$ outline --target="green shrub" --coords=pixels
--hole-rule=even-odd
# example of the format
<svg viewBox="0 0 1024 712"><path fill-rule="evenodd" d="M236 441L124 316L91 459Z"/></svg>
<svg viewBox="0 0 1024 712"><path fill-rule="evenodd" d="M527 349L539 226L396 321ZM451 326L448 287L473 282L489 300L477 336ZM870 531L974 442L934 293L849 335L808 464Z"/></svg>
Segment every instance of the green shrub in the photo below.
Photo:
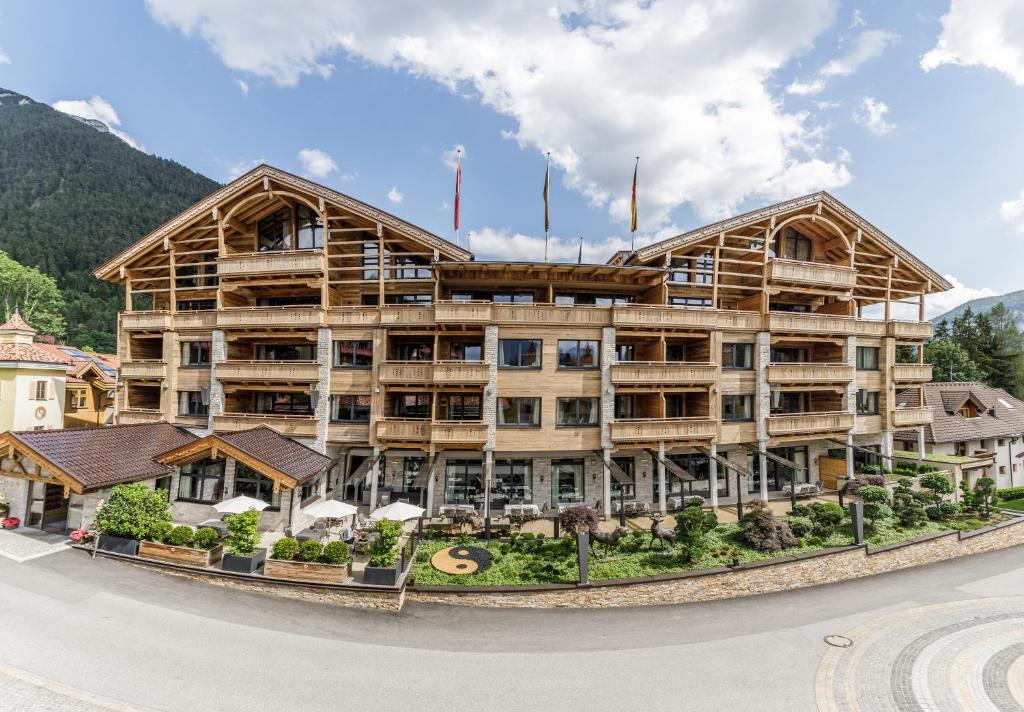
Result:
<svg viewBox="0 0 1024 712"><path fill-rule="evenodd" d="M803 538L812 532L814 525L810 518L801 516L789 516L785 521L789 526L794 535L799 538Z"/></svg>
<svg viewBox="0 0 1024 712"><path fill-rule="evenodd" d="M809 516L813 524L813 533L820 538L827 538L833 534L845 520L845 511L838 504L829 502L815 502L808 506Z"/></svg>
<svg viewBox="0 0 1024 712"><path fill-rule="evenodd" d="M761 502L755 502L749 512L744 515L740 524L740 539L758 551L774 552L789 548L796 544L796 539L788 525L780 520Z"/></svg>
<svg viewBox="0 0 1024 712"><path fill-rule="evenodd" d="M857 495L862 487L869 485L878 486L883 486L885 483L885 477L875 474L869 475L852 478L846 481L843 488L844 494L851 495Z"/></svg>
<svg viewBox="0 0 1024 712"><path fill-rule="evenodd" d="M297 554L295 556L296 560L304 562L316 562L322 554L323 548L320 542L316 540L311 539L300 542Z"/></svg>
<svg viewBox="0 0 1024 712"><path fill-rule="evenodd" d="M974 503L980 513L982 519L986 519L990 516L992 508L995 506L995 500L997 493L994 479L987 477L980 477L976 483L974 489Z"/></svg>
<svg viewBox="0 0 1024 712"><path fill-rule="evenodd" d="M190 547L194 540L194 530L190 527L181 525L173 528L165 539L166 543L173 546L186 547Z"/></svg>
<svg viewBox="0 0 1024 712"><path fill-rule="evenodd" d="M109 535L139 540L148 537L153 528L161 522L171 522L170 504L164 492L151 489L142 483L114 485L108 499L95 515L94 524L97 529Z"/></svg>
<svg viewBox="0 0 1024 712"><path fill-rule="evenodd" d="M260 512L255 510L248 511L230 516L227 520L227 528L229 533L227 541L227 553L238 556L251 556L256 553L260 542L260 536L257 531L260 519Z"/></svg>
<svg viewBox="0 0 1024 712"><path fill-rule="evenodd" d="M969 518L953 522L951 526L954 528L966 531L980 528L984 526L983 522L977 518Z"/></svg>
<svg viewBox="0 0 1024 712"><path fill-rule="evenodd" d="M892 509L888 506L889 500L889 491L884 487L872 485L865 485L859 489L858 494L864 502L864 515L868 522L873 527L878 520L885 519L892 516Z"/></svg>
<svg viewBox="0 0 1024 712"><path fill-rule="evenodd" d="M706 548L705 536L710 532L715 529L718 523L716 515L711 511L704 511L701 507L686 506L675 515L676 522L674 543L681 547L681 554L685 562L692 562Z"/></svg>
<svg viewBox="0 0 1024 712"><path fill-rule="evenodd" d="M946 495L952 494L954 490L953 484L945 475L934 473L928 473L922 475L918 483L928 492L936 503L940 502ZM1021 495L1024 496L1024 491Z"/></svg>
<svg viewBox="0 0 1024 712"><path fill-rule="evenodd" d="M467 546L472 544L473 540L472 535L468 532L459 532L457 539L458 544L462 546Z"/></svg>
<svg viewBox="0 0 1024 712"><path fill-rule="evenodd" d="M941 507L935 504L933 504L923 508L928 519L934 521L940 521L943 517Z"/></svg>
<svg viewBox="0 0 1024 712"><path fill-rule="evenodd" d="M798 504L792 508L790 512L790 516L810 518L811 512L809 505Z"/></svg>
<svg viewBox="0 0 1024 712"><path fill-rule="evenodd" d="M209 551L216 547L220 540L220 534L214 529L210 527L202 527L195 532L193 543L193 547L197 549Z"/></svg>
<svg viewBox="0 0 1024 712"><path fill-rule="evenodd" d="M999 490L998 497L1000 501L1010 501L1024 499L1024 487L1012 487Z"/></svg>
<svg viewBox="0 0 1024 712"><path fill-rule="evenodd" d="M346 563L350 560L350 554L348 545L342 541L332 541L324 546L320 559L321 563L336 565L342 565Z"/></svg>
<svg viewBox="0 0 1024 712"><path fill-rule="evenodd" d="M146 537L149 541L160 543L164 542L174 527L169 521L159 521L152 526L149 533Z"/></svg>
<svg viewBox="0 0 1024 712"><path fill-rule="evenodd" d="M282 560L287 561L295 558L299 550L299 543L296 539L289 537L285 537L275 542L272 548L271 558L277 560Z"/></svg>
<svg viewBox="0 0 1024 712"><path fill-rule="evenodd" d="M375 567L389 567L395 565L397 558L397 553L396 549L403 530L402 522L385 519L376 522L375 527L377 535L370 548L370 560L369 565Z"/></svg>
<svg viewBox="0 0 1024 712"><path fill-rule="evenodd" d="M912 499L906 500L895 511L897 520L902 528L916 528L922 525L928 518L924 507L918 502Z"/></svg>

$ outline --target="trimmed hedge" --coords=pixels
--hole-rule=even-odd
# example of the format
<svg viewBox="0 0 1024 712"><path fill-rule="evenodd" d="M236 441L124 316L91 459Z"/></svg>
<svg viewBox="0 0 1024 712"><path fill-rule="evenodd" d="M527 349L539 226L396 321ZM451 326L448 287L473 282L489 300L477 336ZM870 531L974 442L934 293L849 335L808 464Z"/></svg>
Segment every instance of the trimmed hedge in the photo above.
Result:
<svg viewBox="0 0 1024 712"><path fill-rule="evenodd" d="M1024 499L1024 487L1012 487L998 490L998 498L1001 500L1007 501Z"/></svg>

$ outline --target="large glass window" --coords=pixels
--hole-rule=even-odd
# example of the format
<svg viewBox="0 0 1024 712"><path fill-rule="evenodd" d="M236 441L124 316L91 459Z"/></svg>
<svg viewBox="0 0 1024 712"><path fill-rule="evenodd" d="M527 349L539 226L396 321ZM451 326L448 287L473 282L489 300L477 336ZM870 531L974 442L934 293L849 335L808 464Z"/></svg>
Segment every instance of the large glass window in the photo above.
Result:
<svg viewBox="0 0 1024 712"><path fill-rule="evenodd" d="M791 228L786 228L781 236L779 236L777 243L781 249L780 254L783 259L806 261L812 260L812 241Z"/></svg>
<svg viewBox="0 0 1024 712"><path fill-rule="evenodd" d="M338 368L370 368L372 364L373 349L371 341L353 340L341 340L333 342L333 367Z"/></svg>
<svg viewBox="0 0 1024 712"><path fill-rule="evenodd" d="M878 415L880 411L880 391L869 391L865 389L857 390L856 411L858 415Z"/></svg>
<svg viewBox="0 0 1024 712"><path fill-rule="evenodd" d="M445 393L440 395L439 405L441 412L440 419L449 420L458 420L477 421L482 419L482 400L480 394L459 394Z"/></svg>
<svg viewBox="0 0 1024 712"><path fill-rule="evenodd" d="M392 398L394 417L402 418L429 419L431 416L431 395L424 393L401 393L394 394Z"/></svg>
<svg viewBox="0 0 1024 712"><path fill-rule="evenodd" d="M768 452L790 461L803 468L795 473L797 483L804 483L808 481L807 476L808 450L806 446L788 447L770 448ZM766 458L767 477L768 481L767 486L769 491L781 491L784 486L792 481L794 473L793 468L770 459ZM749 466L754 475L753 479L748 480L748 493L757 493L760 489L760 458L751 456Z"/></svg>
<svg viewBox="0 0 1024 712"><path fill-rule="evenodd" d="M394 270L395 279L405 280L418 279L431 279L431 271L428 265L423 259L409 256L395 255L393 260L396 267Z"/></svg>
<svg viewBox="0 0 1024 712"><path fill-rule="evenodd" d="M455 504L474 503L476 498L483 492L483 469L481 460L447 460L446 465L445 494L445 502Z"/></svg>
<svg viewBox="0 0 1024 712"><path fill-rule="evenodd" d="M635 409L635 399L633 395L616 395L614 402L614 419L630 419L634 417Z"/></svg>
<svg viewBox="0 0 1024 712"><path fill-rule="evenodd" d="M198 366L209 366L211 362L211 342L207 341L187 341L181 343L181 367Z"/></svg>
<svg viewBox="0 0 1024 712"><path fill-rule="evenodd" d="M557 399L556 418L556 424L563 426L590 426L598 424L599 398L581 398L569 397Z"/></svg>
<svg viewBox="0 0 1024 712"><path fill-rule="evenodd" d="M808 353L807 349L801 348L772 348L770 354L770 359L772 363L806 363L808 360Z"/></svg>
<svg viewBox="0 0 1024 712"><path fill-rule="evenodd" d="M178 300L176 304L177 311L185 312L186 311L204 311L216 309L216 300L212 299L196 299L192 300Z"/></svg>
<svg viewBox="0 0 1024 712"><path fill-rule="evenodd" d="M615 348L616 358L616 362L630 362L635 361L636 350L634 344L617 344Z"/></svg>
<svg viewBox="0 0 1024 712"><path fill-rule="evenodd" d="M240 462L236 463L235 486L234 496L246 496L269 503L271 509L278 509L280 505L280 491L275 492L273 481Z"/></svg>
<svg viewBox="0 0 1024 712"><path fill-rule="evenodd" d="M551 464L551 477L552 491L551 495L553 503L580 503L584 501L585 492L584 471L584 462L581 458L571 460L553 460Z"/></svg>
<svg viewBox="0 0 1024 712"><path fill-rule="evenodd" d="M541 368L541 361L542 341L533 339L500 339L499 344L499 366L507 368Z"/></svg>
<svg viewBox="0 0 1024 712"><path fill-rule="evenodd" d="M709 250L697 257L675 257L671 260L669 276L670 281L683 283L706 284L711 284L712 280L714 262L713 251Z"/></svg>
<svg viewBox="0 0 1024 712"><path fill-rule="evenodd" d="M482 362L482 344L478 343L454 342L449 346L449 355L451 360L471 362Z"/></svg>
<svg viewBox="0 0 1024 712"><path fill-rule="evenodd" d="M341 422L358 423L369 422L370 415L371 395L331 395L331 420L335 422Z"/></svg>
<svg viewBox="0 0 1024 712"><path fill-rule="evenodd" d="M312 410L310 394L301 392L258 392L256 396L256 413L291 415L312 415Z"/></svg>
<svg viewBox="0 0 1024 712"><path fill-rule="evenodd" d="M728 422L749 421L753 420L753 396L749 394L733 395L722 395L722 413L721 418L723 422Z"/></svg>
<svg viewBox="0 0 1024 712"><path fill-rule="evenodd" d="M378 279L380 262L379 246L377 242L367 240L363 242L362 266L363 265L362 276L363 280L374 280Z"/></svg>
<svg viewBox="0 0 1024 712"><path fill-rule="evenodd" d="M179 394L178 414L184 416L207 416L209 412L208 399L205 404L201 391L181 391Z"/></svg>
<svg viewBox="0 0 1024 712"><path fill-rule="evenodd" d="M771 414L804 413L810 412L809 399L808 393L801 392L771 391Z"/></svg>
<svg viewBox="0 0 1024 712"><path fill-rule="evenodd" d="M600 342L592 340L558 340L558 368L599 368L599 358Z"/></svg>
<svg viewBox="0 0 1024 712"><path fill-rule="evenodd" d="M624 474L627 482L621 483L614 477L611 478L611 491L613 499L619 497L621 491L621 496L625 498L635 498L635 458L631 457L617 457L611 460Z"/></svg>
<svg viewBox="0 0 1024 712"><path fill-rule="evenodd" d="M876 347L858 346L856 353L856 365L858 370L870 370L874 371L879 370L879 355L880 349Z"/></svg>
<svg viewBox="0 0 1024 712"><path fill-rule="evenodd" d="M296 345L292 344L276 345L262 345L257 346L256 355L257 360L266 361L316 361L315 345L307 344Z"/></svg>
<svg viewBox="0 0 1024 712"><path fill-rule="evenodd" d="M534 295L531 293L497 293L492 295L492 302L497 303L517 303L528 304L534 302Z"/></svg>
<svg viewBox="0 0 1024 712"><path fill-rule="evenodd" d="M284 207L257 222L257 239L258 251L268 251L287 250L292 248L291 241L291 207Z"/></svg>
<svg viewBox="0 0 1024 712"><path fill-rule="evenodd" d="M180 470L178 498L203 503L216 503L223 499L225 460L207 460L181 465Z"/></svg>
<svg viewBox="0 0 1024 712"><path fill-rule="evenodd" d="M730 484L723 467L712 461L706 456L698 454L677 454L667 456L674 463L683 469L692 479L682 479L666 467L666 496L701 496L706 499L710 499L710 478L712 465L717 469L718 496L728 496ZM654 498L657 502L660 496L658 479L654 479Z"/></svg>
<svg viewBox="0 0 1024 712"><path fill-rule="evenodd" d="M498 493L509 501L517 503L528 503L532 501L532 482L533 478L532 465L532 460L526 459L496 459L494 463L494 471L495 487Z"/></svg>
<svg viewBox="0 0 1024 712"><path fill-rule="evenodd" d="M753 369L753 344L745 343L724 343L722 346L722 369L745 370Z"/></svg>
<svg viewBox="0 0 1024 712"><path fill-rule="evenodd" d="M402 361L433 362L433 342L405 341L395 341L390 350L395 360Z"/></svg>
<svg viewBox="0 0 1024 712"><path fill-rule="evenodd" d="M305 205L298 205L296 209L297 223L297 249L323 248L323 224L317 212Z"/></svg>
<svg viewBox="0 0 1024 712"><path fill-rule="evenodd" d="M670 296L668 302L670 305L677 306L702 307L708 307L712 306L711 298L705 298L678 296Z"/></svg>
<svg viewBox="0 0 1024 712"><path fill-rule="evenodd" d="M532 397L498 397L497 402L497 425L508 427L538 427L540 423L541 399Z"/></svg>

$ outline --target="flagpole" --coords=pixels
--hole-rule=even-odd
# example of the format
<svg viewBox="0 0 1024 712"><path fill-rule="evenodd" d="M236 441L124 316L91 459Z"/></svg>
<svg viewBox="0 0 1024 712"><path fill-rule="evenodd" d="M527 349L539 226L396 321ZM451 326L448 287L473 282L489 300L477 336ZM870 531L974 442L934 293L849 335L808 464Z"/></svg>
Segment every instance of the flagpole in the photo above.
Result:
<svg viewBox="0 0 1024 712"><path fill-rule="evenodd" d="M637 190L638 168L639 156L637 156L635 165L632 189L631 214L631 252L635 250L635 236L637 228Z"/></svg>
<svg viewBox="0 0 1024 712"><path fill-rule="evenodd" d="M461 246L460 241L460 230L461 222L460 218L461 186L461 148L457 148L457 171L456 184L455 207L455 242L457 246Z"/></svg>
<svg viewBox="0 0 1024 712"><path fill-rule="evenodd" d="M544 261L547 262L548 258L549 218L550 178L550 150L546 155L546 168L544 188L544 232L545 236L544 245Z"/></svg>

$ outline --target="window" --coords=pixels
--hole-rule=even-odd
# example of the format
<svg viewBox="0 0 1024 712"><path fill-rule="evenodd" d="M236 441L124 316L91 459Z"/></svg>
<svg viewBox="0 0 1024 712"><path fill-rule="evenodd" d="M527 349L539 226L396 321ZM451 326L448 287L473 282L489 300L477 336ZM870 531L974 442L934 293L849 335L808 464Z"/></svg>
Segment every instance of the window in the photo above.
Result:
<svg viewBox="0 0 1024 712"><path fill-rule="evenodd" d="M291 249L291 207L284 207L257 222L257 241L258 251L274 251Z"/></svg>
<svg viewBox="0 0 1024 712"><path fill-rule="evenodd" d="M558 368L599 368L599 342L588 340L558 340Z"/></svg>
<svg viewBox="0 0 1024 712"><path fill-rule="evenodd" d="M713 466L717 477L717 490L719 496L728 496L732 472L712 461L708 457L698 454L678 454L668 455L668 459L683 469L694 479L684 481L676 474L666 467L666 496L689 496L698 495L709 499L711 489L710 478ZM660 494L660 489L658 479L654 478L654 500L658 501Z"/></svg>
<svg viewBox="0 0 1024 712"><path fill-rule="evenodd" d="M182 416L207 416L209 412L208 398L205 404L201 391L181 391L179 394L178 414Z"/></svg>
<svg viewBox="0 0 1024 712"><path fill-rule="evenodd" d="M482 362L482 344L476 343L453 342L449 348L449 356L451 360L471 362Z"/></svg>
<svg viewBox="0 0 1024 712"><path fill-rule="evenodd" d="M181 361L180 365L184 367L209 366L211 362L211 342L207 341L187 341L181 343Z"/></svg>
<svg viewBox="0 0 1024 712"><path fill-rule="evenodd" d="M389 294L385 296L385 303L390 304L431 304L433 299L431 294Z"/></svg>
<svg viewBox="0 0 1024 712"><path fill-rule="evenodd" d="M336 422L358 423L369 422L370 415L371 395L331 395L331 421Z"/></svg>
<svg viewBox="0 0 1024 712"><path fill-rule="evenodd" d="M808 261L812 260L812 243L810 239L802 235L791 228L786 228L783 234L779 236L777 243L780 247L780 253L782 258L791 260Z"/></svg>
<svg viewBox="0 0 1024 712"><path fill-rule="evenodd" d="M528 304L534 302L534 295L531 293L500 293L492 295L492 302L497 303L523 303Z"/></svg>
<svg viewBox="0 0 1024 712"><path fill-rule="evenodd" d="M707 250L703 255L696 257L676 257L671 260L669 276L669 280L674 282L704 284L711 284L714 263L712 250Z"/></svg>
<svg viewBox="0 0 1024 712"><path fill-rule="evenodd" d="M635 345L631 344L617 344L615 348L617 362L630 362L635 360Z"/></svg>
<svg viewBox="0 0 1024 712"><path fill-rule="evenodd" d="M320 490L321 479L317 477L317 479L309 483L302 485L300 493L300 502L304 504L309 500L319 496Z"/></svg>
<svg viewBox="0 0 1024 712"><path fill-rule="evenodd" d="M311 344L301 344L299 345L258 345L256 352L256 360L267 361L316 361L316 347Z"/></svg>
<svg viewBox="0 0 1024 712"><path fill-rule="evenodd" d="M311 249L323 247L323 224L317 212L305 205L298 205L296 209L297 225L297 249Z"/></svg>
<svg viewBox="0 0 1024 712"><path fill-rule="evenodd" d="M858 415L876 415L880 412L879 408L880 392L876 391L869 391L865 389L860 389L857 391L856 404L856 411Z"/></svg>
<svg viewBox="0 0 1024 712"><path fill-rule="evenodd" d="M500 495L512 502L529 503L532 499L532 460L526 459L495 459L494 466L495 488Z"/></svg>
<svg viewBox="0 0 1024 712"><path fill-rule="evenodd" d="M413 393L411 394L395 394L393 397L394 417L404 418L427 419L431 418L431 395L423 393Z"/></svg>
<svg viewBox="0 0 1024 712"><path fill-rule="evenodd" d="M372 364L373 347L371 341L344 340L333 342L333 367L338 368L370 368Z"/></svg>
<svg viewBox="0 0 1024 712"><path fill-rule="evenodd" d="M753 420L753 396L749 394L741 395L722 395L722 411L721 420L724 422L730 422L749 421Z"/></svg>
<svg viewBox="0 0 1024 712"><path fill-rule="evenodd" d="M280 509L280 491L274 492L274 482L270 479L239 462L236 466L234 496L247 496L265 502L270 505L270 509Z"/></svg>
<svg viewBox="0 0 1024 712"><path fill-rule="evenodd" d="M433 342L426 342L397 340L391 343L391 356L394 360L401 361L433 362Z"/></svg>
<svg viewBox="0 0 1024 712"><path fill-rule="evenodd" d="M590 426L598 424L599 404L599 398L557 398L556 424L563 426Z"/></svg>
<svg viewBox="0 0 1024 712"><path fill-rule="evenodd" d="M808 392L793 392L771 391L771 414L802 413L810 412Z"/></svg>
<svg viewBox="0 0 1024 712"><path fill-rule="evenodd" d="M395 255L394 262L397 267L394 271L395 278L400 280L419 279L431 279L431 270L426 264L423 260L411 257Z"/></svg>
<svg viewBox="0 0 1024 712"><path fill-rule="evenodd" d="M482 463L478 460L447 460L446 465L445 492L445 501L452 504L473 503L474 497L483 491Z"/></svg>
<svg viewBox="0 0 1024 712"><path fill-rule="evenodd" d="M616 395L614 402L614 419L630 419L634 417L635 408L634 407L634 397L631 395Z"/></svg>
<svg viewBox="0 0 1024 712"><path fill-rule="evenodd" d="M753 344L745 343L724 343L722 347L722 369L745 370L753 369Z"/></svg>
<svg viewBox="0 0 1024 712"><path fill-rule="evenodd" d="M666 343L666 361L673 362L687 362L687 345L684 343Z"/></svg>
<svg viewBox="0 0 1024 712"><path fill-rule="evenodd" d="M670 295L668 304L676 306L708 307L712 306L711 299L706 298L671 296Z"/></svg>
<svg viewBox="0 0 1024 712"><path fill-rule="evenodd" d="M85 390L75 390L73 391L68 391L68 404L70 410L76 410L87 407L87 396Z"/></svg>
<svg viewBox="0 0 1024 712"><path fill-rule="evenodd" d="M203 503L216 503L223 499L225 460L206 460L182 465L180 469L178 498Z"/></svg>
<svg viewBox="0 0 1024 712"><path fill-rule="evenodd" d="M770 306L770 310L774 312L793 313L810 313L811 309L809 305L796 303L772 303Z"/></svg>
<svg viewBox="0 0 1024 712"><path fill-rule="evenodd" d="M808 353L807 349L799 348L772 348L770 354L770 361L773 363L806 363L808 360Z"/></svg>
<svg viewBox="0 0 1024 712"><path fill-rule="evenodd" d="M584 472L584 462L581 458L572 460L553 460L551 464L551 502L556 503L578 503L583 501L585 495Z"/></svg>
<svg viewBox="0 0 1024 712"><path fill-rule="evenodd" d="M500 339L499 344L499 366L506 368L541 368L541 361L542 341L529 339Z"/></svg>
<svg viewBox="0 0 1024 712"><path fill-rule="evenodd" d="M47 381L36 381L34 384L34 400L47 400Z"/></svg>
<svg viewBox="0 0 1024 712"><path fill-rule="evenodd" d="M555 305L585 305L608 306L633 303L633 297L629 296L578 293L576 294L556 294L555 299Z"/></svg>
<svg viewBox="0 0 1024 712"><path fill-rule="evenodd" d="M216 300L212 299L196 299L192 300L178 300L176 304L177 311L201 311L216 310Z"/></svg>
<svg viewBox="0 0 1024 712"><path fill-rule="evenodd" d="M857 346L856 355L856 364L857 370L879 370L879 355L880 349L876 347Z"/></svg>
<svg viewBox="0 0 1024 712"><path fill-rule="evenodd" d="M294 415L312 415L310 393L294 392L258 392L256 396L256 413Z"/></svg>
<svg viewBox="0 0 1024 712"><path fill-rule="evenodd" d="M363 264L362 277L363 280L376 280L379 276L379 269L380 262L379 247L378 243L367 240L363 243L362 266Z"/></svg>
<svg viewBox="0 0 1024 712"><path fill-rule="evenodd" d="M498 397L497 402L497 425L507 427L539 427L540 421L541 399L530 397Z"/></svg>
<svg viewBox="0 0 1024 712"><path fill-rule="evenodd" d="M158 478L154 481L154 491L163 492L165 497L170 501L170 496L172 477L169 475Z"/></svg>
<svg viewBox="0 0 1024 712"><path fill-rule="evenodd" d="M257 297L255 306L264 307L311 306L320 306L320 291L313 294L261 297Z"/></svg>
<svg viewBox="0 0 1024 712"><path fill-rule="evenodd" d="M482 397L478 394L440 394L440 403L441 419L448 420L460 420L477 421L482 419Z"/></svg>
<svg viewBox="0 0 1024 712"><path fill-rule="evenodd" d="M635 497L635 458L631 457L616 457L611 460L625 475L627 482L621 483L614 477L611 478L611 488L612 498L614 499L621 495L623 498L631 498Z"/></svg>

